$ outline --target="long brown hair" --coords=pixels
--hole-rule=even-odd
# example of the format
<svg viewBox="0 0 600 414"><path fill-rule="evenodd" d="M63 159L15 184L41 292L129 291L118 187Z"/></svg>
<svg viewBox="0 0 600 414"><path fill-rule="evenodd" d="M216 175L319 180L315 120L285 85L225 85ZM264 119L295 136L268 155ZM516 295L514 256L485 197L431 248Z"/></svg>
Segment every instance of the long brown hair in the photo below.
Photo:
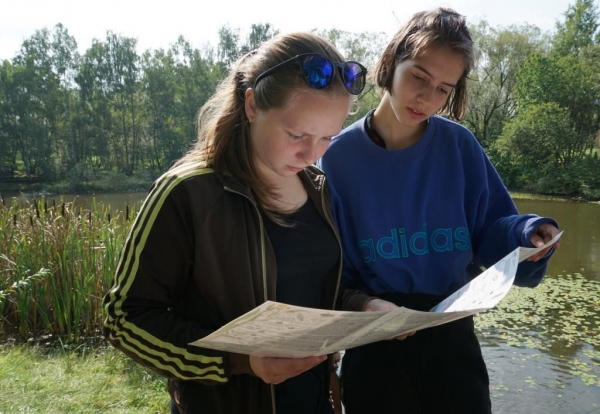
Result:
<svg viewBox="0 0 600 414"><path fill-rule="evenodd" d="M342 62L344 58L334 45L319 36L309 33L290 33L272 38L261 45L257 50L250 52L239 59L226 77L218 86L215 93L200 110L197 119L198 139L192 150L174 165L178 165L188 162L198 162L205 167L211 167L220 175L233 178L250 187L264 211L279 213L270 201L274 194L273 189L260 178L255 165L250 135L250 124L245 111L245 93L248 88L254 88L254 98L257 107L262 110L283 107L294 94L301 88L324 94L350 97L339 76L335 76L332 82L327 88L317 91L307 86L302 78L298 65L287 65L265 78L255 87L255 80L259 74L297 55L307 53L318 53L333 61Z"/></svg>
<svg viewBox="0 0 600 414"><path fill-rule="evenodd" d="M424 11L414 14L411 19L402 26L388 44L371 75L371 80L379 87L391 93L392 82L397 63L407 59L416 59L432 48L447 47L463 55L465 64L464 72L440 112L446 114L451 118L459 121L463 119L466 113L468 104L467 83L467 78L474 64L474 45L464 17L452 9L446 8L438 8L428 11Z"/></svg>

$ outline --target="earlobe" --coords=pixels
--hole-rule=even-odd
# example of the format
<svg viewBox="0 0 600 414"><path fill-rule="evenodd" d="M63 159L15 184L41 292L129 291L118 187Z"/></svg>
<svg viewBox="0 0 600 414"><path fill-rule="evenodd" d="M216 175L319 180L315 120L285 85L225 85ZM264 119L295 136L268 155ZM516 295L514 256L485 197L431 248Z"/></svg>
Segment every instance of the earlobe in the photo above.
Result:
<svg viewBox="0 0 600 414"><path fill-rule="evenodd" d="M252 123L256 115L257 111L256 103L254 97L254 89L252 88L248 88L245 93L245 109L246 115L249 121Z"/></svg>

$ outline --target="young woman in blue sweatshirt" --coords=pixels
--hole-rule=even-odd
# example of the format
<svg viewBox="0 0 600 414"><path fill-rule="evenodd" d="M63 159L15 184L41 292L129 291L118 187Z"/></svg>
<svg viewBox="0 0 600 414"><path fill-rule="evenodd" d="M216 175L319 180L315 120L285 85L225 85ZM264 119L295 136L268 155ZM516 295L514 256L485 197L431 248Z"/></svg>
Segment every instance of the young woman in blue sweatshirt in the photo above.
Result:
<svg viewBox="0 0 600 414"><path fill-rule="evenodd" d="M493 264L518 246L541 246L558 233L556 221L531 214L519 214L507 190L481 146L468 129L437 114L460 121L467 109L467 77L474 63L473 43L463 16L450 9L440 9L417 13L395 35L379 60L372 76L375 84L383 90L383 97L377 108L342 132L333 142L321 161L321 166L328 177L334 211L343 241L344 259L343 279L349 287L357 288L398 305L420 310L428 310L472 279L482 268ZM488 374L474 330L473 317L418 332L404 340L384 341L348 350L342 361L343 398L347 414L371 413L434 414L442 413L473 414L491 414ZM554 244L520 265L515 280L517 286L535 287L542 279Z"/></svg>

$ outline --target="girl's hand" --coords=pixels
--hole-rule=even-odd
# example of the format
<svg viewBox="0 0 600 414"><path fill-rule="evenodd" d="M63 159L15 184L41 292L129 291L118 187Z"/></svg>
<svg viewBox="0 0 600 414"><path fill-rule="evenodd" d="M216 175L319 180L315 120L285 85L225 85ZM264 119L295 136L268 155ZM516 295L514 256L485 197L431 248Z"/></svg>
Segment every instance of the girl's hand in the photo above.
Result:
<svg viewBox="0 0 600 414"><path fill-rule="evenodd" d="M386 301L381 299L376 298L368 301L365 306L363 310L367 312L370 311L387 311L392 310L398 307L398 306L391 302ZM396 336L388 339L395 339L402 340L406 338L415 334L415 331Z"/></svg>
<svg viewBox="0 0 600 414"><path fill-rule="evenodd" d="M312 368L327 359L327 355L321 356L316 356L304 358L283 358L261 357L250 355L249 360L250 366L254 374L268 384L278 384L288 379L296 376Z"/></svg>
<svg viewBox="0 0 600 414"><path fill-rule="evenodd" d="M541 224L532 235L530 239L531 243L536 247L541 247L549 241L559 233L559 231L553 224L549 223ZM542 258L552 249L557 249L560 247L560 243L558 240L557 242L527 259L529 261L536 262Z"/></svg>

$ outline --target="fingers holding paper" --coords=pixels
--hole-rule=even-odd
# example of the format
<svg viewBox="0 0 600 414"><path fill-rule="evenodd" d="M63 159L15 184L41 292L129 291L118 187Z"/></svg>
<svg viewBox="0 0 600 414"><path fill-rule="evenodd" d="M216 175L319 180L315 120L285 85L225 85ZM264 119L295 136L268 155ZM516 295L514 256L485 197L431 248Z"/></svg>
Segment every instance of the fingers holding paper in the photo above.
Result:
<svg viewBox="0 0 600 414"><path fill-rule="evenodd" d="M542 246L554 238L559 232L557 227L550 223L547 223L540 225L532 235L530 239L531 243L536 247L540 247ZM560 242L558 241L550 246L544 249L527 259L529 261L536 262L542 258L552 249L558 249L560 246Z"/></svg>
<svg viewBox="0 0 600 414"><path fill-rule="evenodd" d="M260 378L266 383L271 384L278 384L288 379L296 376L312 368L327 359L327 355L302 358L284 358L262 357L250 355L249 360L250 366L255 375Z"/></svg>
<svg viewBox="0 0 600 414"><path fill-rule="evenodd" d="M375 298L368 301L365 306L363 310L367 312L372 311L387 311L392 310L398 307L398 306L391 302L376 298ZM403 340L410 336L414 335L415 331L396 336L388 339L394 339Z"/></svg>
<svg viewBox="0 0 600 414"><path fill-rule="evenodd" d="M392 310L398 307L398 306L391 302L376 298L372 298L364 305L363 311L369 312L370 311L387 311Z"/></svg>

